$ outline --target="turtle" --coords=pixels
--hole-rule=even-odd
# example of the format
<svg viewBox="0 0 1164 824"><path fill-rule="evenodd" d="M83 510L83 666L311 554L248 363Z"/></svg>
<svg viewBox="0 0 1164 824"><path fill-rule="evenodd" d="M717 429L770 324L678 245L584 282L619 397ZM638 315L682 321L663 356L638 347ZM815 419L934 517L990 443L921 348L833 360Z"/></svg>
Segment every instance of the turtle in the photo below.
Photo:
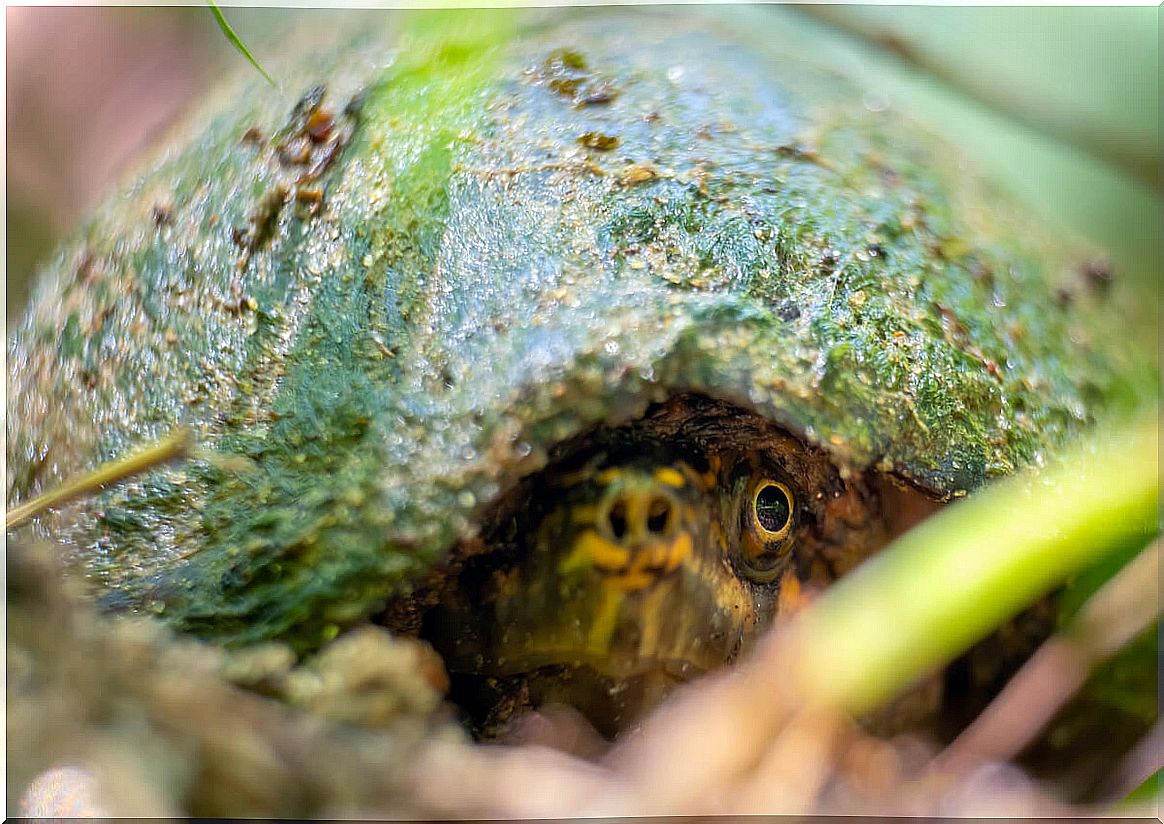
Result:
<svg viewBox="0 0 1164 824"><path fill-rule="evenodd" d="M275 72L296 103L245 74L224 85L45 268L29 312L8 342L8 502L18 502L181 426L195 433L201 452L39 519L104 609L151 614L179 631L231 649L276 640L307 656L348 629L372 622L432 644L453 676L453 695L485 730L518 705L570 703L611 736L679 683L739 658L776 619L940 505L1043 457L1142 391L1132 356L1099 330L1119 314L1119 301L1081 244L1062 240L966 166L947 140L892 107L868 106L863 81L814 56L805 23L771 9L617 10L596 13L558 10L370 16L293 38Z"/></svg>

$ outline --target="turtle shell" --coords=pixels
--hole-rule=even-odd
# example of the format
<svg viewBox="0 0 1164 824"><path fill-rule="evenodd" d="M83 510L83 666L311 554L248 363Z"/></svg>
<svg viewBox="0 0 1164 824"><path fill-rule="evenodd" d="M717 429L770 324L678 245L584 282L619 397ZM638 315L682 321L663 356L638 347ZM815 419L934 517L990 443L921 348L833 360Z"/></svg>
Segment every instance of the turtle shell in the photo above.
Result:
<svg viewBox="0 0 1164 824"><path fill-rule="evenodd" d="M1104 308L1079 299L1067 310L1054 296L1078 276L1073 258L967 170L948 145L891 110L869 110L860 83L814 61L803 25L768 8L675 14L652 11L491 13L358 17L335 46L317 47L318 30L290 43L288 64L273 67L298 104L248 74L229 84L192 117L181 135L48 266L28 317L9 343L9 500L20 500L185 423L199 435L202 455L68 508L39 526L66 540L109 604L152 610L181 628L229 645L279 637L307 650L380 608L469 534L494 499L545 462L556 443L642 415L649 405L680 392L699 392L763 415L824 448L849 471L874 467L947 499L1030 462L1083 427L1126 389L1123 364L1095 331Z"/></svg>

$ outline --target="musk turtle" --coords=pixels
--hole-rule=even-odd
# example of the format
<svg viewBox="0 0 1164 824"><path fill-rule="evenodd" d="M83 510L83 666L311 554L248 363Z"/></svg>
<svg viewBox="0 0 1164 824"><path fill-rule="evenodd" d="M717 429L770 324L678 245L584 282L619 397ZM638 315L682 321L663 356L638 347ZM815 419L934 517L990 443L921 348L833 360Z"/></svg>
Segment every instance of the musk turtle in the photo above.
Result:
<svg viewBox="0 0 1164 824"><path fill-rule="evenodd" d="M40 519L109 608L153 613L180 630L229 647L279 639L305 654L351 626L370 620L430 640L457 678L486 680L465 698L485 718L507 699L575 702L609 731L673 683L737 657L800 587L830 580L884 543L918 512L1030 463L1095 420L1129 385L1119 350L1098 333L1109 301L1079 274L1082 259L968 171L947 144L891 108L868 107L860 81L818 63L793 24L766 9L677 16L657 11L484 13L357 22L337 51L294 40L277 76L303 96L295 106L254 78L238 79L193 116L184 133L49 264L27 317L8 344L8 501L17 502L181 425L194 430L204 452Z"/></svg>

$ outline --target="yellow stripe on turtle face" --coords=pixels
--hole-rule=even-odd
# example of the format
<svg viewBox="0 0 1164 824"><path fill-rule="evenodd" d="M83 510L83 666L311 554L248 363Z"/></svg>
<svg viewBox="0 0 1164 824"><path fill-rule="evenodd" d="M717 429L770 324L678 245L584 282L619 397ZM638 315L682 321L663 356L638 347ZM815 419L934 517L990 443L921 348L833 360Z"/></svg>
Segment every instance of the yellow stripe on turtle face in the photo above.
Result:
<svg viewBox="0 0 1164 824"><path fill-rule="evenodd" d="M673 467L661 467L653 473L653 479L660 483L673 488L683 488L686 484L686 480L682 472Z"/></svg>
<svg viewBox="0 0 1164 824"><path fill-rule="evenodd" d="M658 581L661 573L671 572L679 567L692 551L692 538L688 532L680 532L670 544L658 544L649 552L641 551L630 559L629 567L606 578L606 583L622 591L635 591L645 589Z"/></svg>
<svg viewBox="0 0 1164 824"><path fill-rule="evenodd" d="M586 640L588 650L593 653L604 655L609 652L620 609L624 595L615 589L603 587L602 600L595 612Z"/></svg>
<svg viewBox="0 0 1164 824"><path fill-rule="evenodd" d="M677 569L692 552L693 543L691 534L685 531L679 533L669 547L664 569L669 572Z"/></svg>
<svg viewBox="0 0 1164 824"><path fill-rule="evenodd" d="M608 585L615 590L622 592L630 592L645 589L658 579L654 572L639 570L632 570L620 575L611 575L604 579L604 583Z"/></svg>
<svg viewBox="0 0 1164 824"><path fill-rule="evenodd" d="M654 658L661 652L659 643L661 624L663 617L663 605L668 594L667 590L663 588L656 588L646 595L640 611L640 635L638 651L639 657L646 659Z"/></svg>
<svg viewBox="0 0 1164 824"><path fill-rule="evenodd" d="M587 566L591 566L605 572L615 572L625 569L629 564L631 557L630 551L616 545L602 537L595 530L585 530L579 535L571 552L563 561L559 568L563 573Z"/></svg>
<svg viewBox="0 0 1164 824"><path fill-rule="evenodd" d="M595 476L595 480L601 485L608 486L623 474L624 470L619 467L613 467L601 471Z"/></svg>

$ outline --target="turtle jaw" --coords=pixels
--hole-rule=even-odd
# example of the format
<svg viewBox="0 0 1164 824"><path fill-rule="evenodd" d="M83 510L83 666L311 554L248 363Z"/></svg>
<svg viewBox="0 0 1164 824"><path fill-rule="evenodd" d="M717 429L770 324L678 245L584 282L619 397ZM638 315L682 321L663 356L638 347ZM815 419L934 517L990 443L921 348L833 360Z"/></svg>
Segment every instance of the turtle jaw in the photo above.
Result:
<svg viewBox="0 0 1164 824"><path fill-rule="evenodd" d="M452 699L469 714L475 734L485 738L506 737L509 721L525 710L556 704L571 706L600 734L611 740L667 697L676 687L733 660L761 626L756 605L737 580L723 571L723 579L712 584L693 551L676 569L656 576L647 586L627 588L622 577L591 570L555 581L517 585L515 572L507 580L513 596L492 602L492 630L469 641L467 631L449 626L439 634L452 645L429 638L445 657L453 685ZM462 628L480 624L467 615L458 616Z"/></svg>
<svg viewBox="0 0 1164 824"><path fill-rule="evenodd" d="M529 600L507 601L496 604L498 634L494 638L492 655L486 655L485 668L505 675L549 665L587 666L604 676L621 680L658 671L681 680L721 666L734 658L757 621L754 606L742 591L730 586L710 586L704 572L688 563L641 586L628 587L626 575L591 576L581 588L573 581L571 597L561 599L547 598L541 587L531 587Z"/></svg>
<svg viewBox="0 0 1164 824"><path fill-rule="evenodd" d="M438 607L428 616L426 635L444 657L449 671L508 677L550 666L587 667L606 678L629 679L660 672L675 680L687 680L733 660L759 628L764 608L723 563L707 570L700 552L682 550L694 541L684 532L673 545L653 549L656 557L686 556L674 569L648 572L599 570L592 566L580 570L568 554L560 576L527 578L529 570L523 568L494 572L491 592L478 604L453 609Z"/></svg>

